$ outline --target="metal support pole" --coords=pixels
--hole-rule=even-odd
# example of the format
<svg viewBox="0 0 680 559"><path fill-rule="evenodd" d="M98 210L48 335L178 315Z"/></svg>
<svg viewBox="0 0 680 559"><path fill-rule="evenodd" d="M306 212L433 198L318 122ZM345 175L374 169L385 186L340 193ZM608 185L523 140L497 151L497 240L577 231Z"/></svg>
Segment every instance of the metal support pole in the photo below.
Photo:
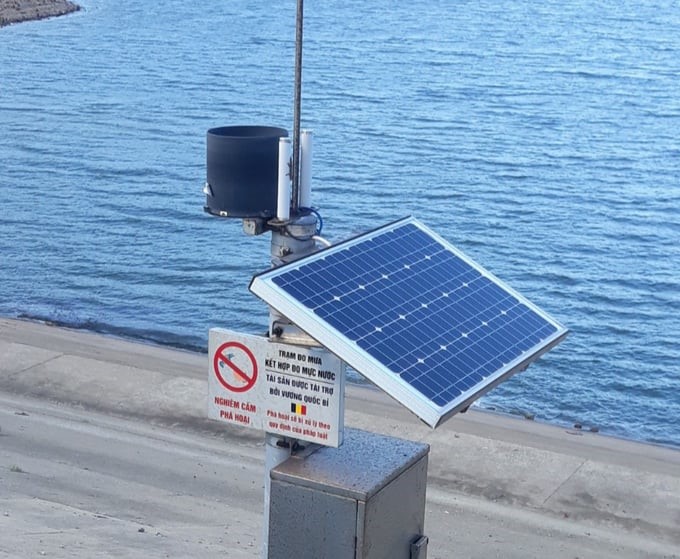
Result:
<svg viewBox="0 0 680 559"><path fill-rule="evenodd" d="M293 261L316 251L316 242L314 238L317 224L315 216L303 216L296 218L293 214L292 221L279 230L272 231L271 250L271 261L273 267ZM269 522L270 512L271 470L286 460L291 454L295 440L272 433L266 433L265 437L264 506L263 541L262 558L268 559L269 551ZM289 323L290 330L277 337L283 342L296 342L302 337L309 338L309 342L316 343L294 326ZM272 325L276 322L285 323L289 321L270 308L270 336L274 336Z"/></svg>
<svg viewBox="0 0 680 559"><path fill-rule="evenodd" d="M264 511L262 559L268 559L269 553L269 529L271 481L270 474L271 470L289 458L291 454L292 446L292 442L281 436L269 433L265 433L265 469L264 492Z"/></svg>
<svg viewBox="0 0 680 559"><path fill-rule="evenodd" d="M303 0L297 0L296 36L295 67L294 115L293 146L292 181L292 202L291 207L293 218L297 214L299 205L300 171L300 135L301 103L302 63L303 21L304 4Z"/></svg>

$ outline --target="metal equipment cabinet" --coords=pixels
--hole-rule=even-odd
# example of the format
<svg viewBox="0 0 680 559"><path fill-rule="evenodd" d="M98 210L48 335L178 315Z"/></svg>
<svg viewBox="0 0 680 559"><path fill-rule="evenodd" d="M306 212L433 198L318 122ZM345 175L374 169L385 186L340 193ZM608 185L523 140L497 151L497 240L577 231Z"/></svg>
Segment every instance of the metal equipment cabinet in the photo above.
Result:
<svg viewBox="0 0 680 559"><path fill-rule="evenodd" d="M309 558L314 559L425 559L427 539L423 537L427 473L428 445L352 429L345 429L345 443L338 449L323 447L308 455L292 457L271 470L271 497L269 527L269 559Z"/></svg>

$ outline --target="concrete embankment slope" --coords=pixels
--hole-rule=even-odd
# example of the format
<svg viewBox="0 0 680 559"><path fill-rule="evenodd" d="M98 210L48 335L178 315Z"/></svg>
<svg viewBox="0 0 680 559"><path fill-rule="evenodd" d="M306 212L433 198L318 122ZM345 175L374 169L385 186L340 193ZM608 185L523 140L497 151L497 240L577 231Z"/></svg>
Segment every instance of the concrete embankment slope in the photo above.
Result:
<svg viewBox="0 0 680 559"><path fill-rule="evenodd" d="M0 0L0 27L11 24L26 21L43 19L51 17L60 16L77 11L81 8L74 3L67 0Z"/></svg>
<svg viewBox="0 0 680 559"><path fill-rule="evenodd" d="M487 509L490 529L503 518L523 517L542 518L553 530L590 538L590 532L606 532L610 545L619 546L622 557L680 557L680 451L540 424L530 421L474 411L455 417L434 432L380 392L364 387L349 386L347 392L346 423L350 426L431 444L428 493L429 506L442 508L448 503L474 502L477 510ZM258 444L263 436L250 430L220 426L206 419L208 356L152 346L25 321L0 319L0 391L8 395L70 405L70 409L88 410L137 420L141 423L200 433L221 433L233 446ZM561 545L570 545L567 537Z"/></svg>

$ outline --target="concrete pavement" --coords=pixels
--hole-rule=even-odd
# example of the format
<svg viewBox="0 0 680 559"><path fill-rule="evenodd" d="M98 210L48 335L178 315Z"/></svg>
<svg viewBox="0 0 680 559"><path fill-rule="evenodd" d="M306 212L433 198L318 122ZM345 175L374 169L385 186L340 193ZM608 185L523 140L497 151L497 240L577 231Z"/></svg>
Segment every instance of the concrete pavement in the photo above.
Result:
<svg viewBox="0 0 680 559"><path fill-rule="evenodd" d="M488 525L490 533L504 528L510 541L495 548L508 550L499 556L544 556L552 550L546 532L562 534L557 557L658 557L680 557L680 451L540 424L535 422L475 411L457 416L434 432L380 392L371 388L351 386L347 390L346 425L431 444L426 531L440 557L497 556L490 553L455 555L455 549L484 549L447 529L442 515L447 514L461 523L477 517L477 527ZM0 390L6 398L68 405L68 409L114 416L148 427L156 426L204 436L218 434L236 450L259 454L263 436L246 428L226 427L206 420L207 356L137 343L25 321L0 319ZM511 554L510 550L526 549L524 555ZM442 533L431 532L433 525Z"/></svg>

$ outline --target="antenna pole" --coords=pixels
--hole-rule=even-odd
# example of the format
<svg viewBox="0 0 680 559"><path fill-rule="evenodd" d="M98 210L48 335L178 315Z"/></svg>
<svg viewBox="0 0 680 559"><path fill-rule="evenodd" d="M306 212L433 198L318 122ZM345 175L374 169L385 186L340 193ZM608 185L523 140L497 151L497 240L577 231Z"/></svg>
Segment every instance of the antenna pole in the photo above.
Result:
<svg viewBox="0 0 680 559"><path fill-rule="evenodd" d="M304 4L304 0L297 0L296 39L295 66L294 116L293 145L292 178L292 198L291 202L292 216L296 215L298 211L299 201L300 177L300 124L301 102L302 66L303 21Z"/></svg>

